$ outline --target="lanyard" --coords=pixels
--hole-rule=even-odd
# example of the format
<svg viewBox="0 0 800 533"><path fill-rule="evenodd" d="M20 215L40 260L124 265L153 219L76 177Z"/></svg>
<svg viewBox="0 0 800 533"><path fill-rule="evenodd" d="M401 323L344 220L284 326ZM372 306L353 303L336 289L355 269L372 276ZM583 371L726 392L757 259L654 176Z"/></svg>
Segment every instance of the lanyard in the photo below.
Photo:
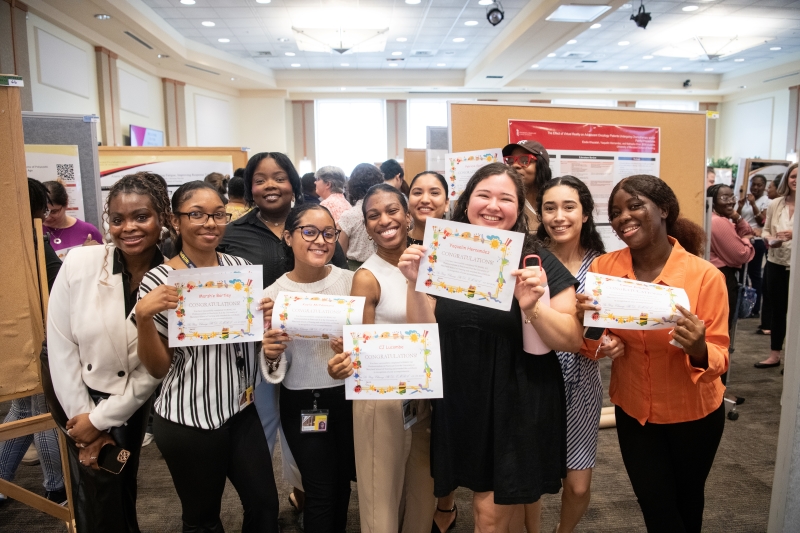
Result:
<svg viewBox="0 0 800 533"><path fill-rule="evenodd" d="M179 257L188 268L196 268L196 266L186 254L182 250L179 254ZM221 257L217 252L217 257L219 266L224 266Z"/></svg>

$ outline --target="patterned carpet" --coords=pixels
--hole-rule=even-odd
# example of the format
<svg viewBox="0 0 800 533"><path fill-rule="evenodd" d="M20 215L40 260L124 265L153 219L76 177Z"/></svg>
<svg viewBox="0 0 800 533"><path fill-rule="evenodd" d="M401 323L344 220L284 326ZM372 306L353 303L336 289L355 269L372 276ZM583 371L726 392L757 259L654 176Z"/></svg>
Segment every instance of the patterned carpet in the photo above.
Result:
<svg viewBox="0 0 800 533"><path fill-rule="evenodd" d="M753 533L766 531L779 419L782 377L778 368L757 371L752 365L768 355L769 338L752 334L758 325L757 319L740 321L729 386L732 393L746 398L746 403L739 407L740 417L736 422L728 421L706 489L704 532ZM593 479L591 504L576 532L621 532L644 531L643 521L623 466L614 428L600 431L598 460ZM143 533L181 531L180 505L165 464L156 446L152 444L144 449L139 476L139 522ZM0 508L0 532L40 532L65 531L64 526L51 517L11 500ZM228 533L241 529L241 506L236 493L228 483L224 496L222 520ZM456 492L460 514L455 532L472 532L471 493L463 489ZM288 502L289 486L279 480L282 528L286 532L299 531L296 516ZM560 496L544 497L542 532L550 533L558 520ZM40 466L21 466L16 482L29 490L42 491ZM359 532L356 487L354 483L348 531ZM610 365L603 363L602 372L607 390ZM9 404L0 404L0 417L5 415ZM276 476L280 476L279 451L276 455Z"/></svg>

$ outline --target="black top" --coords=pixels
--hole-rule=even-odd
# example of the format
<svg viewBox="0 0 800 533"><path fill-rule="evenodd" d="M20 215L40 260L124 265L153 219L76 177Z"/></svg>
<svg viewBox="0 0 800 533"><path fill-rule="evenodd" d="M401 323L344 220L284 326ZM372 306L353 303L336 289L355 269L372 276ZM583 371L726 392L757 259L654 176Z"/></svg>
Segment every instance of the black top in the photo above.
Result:
<svg viewBox="0 0 800 533"><path fill-rule="evenodd" d="M258 217L258 210L254 209L228 225L223 239L219 246L218 251L231 255L243 258L254 264L263 266L263 288L269 287L286 272L285 261L286 256L282 242ZM338 242L331 263L344 270L348 269L347 260Z"/></svg>
<svg viewBox="0 0 800 533"><path fill-rule="evenodd" d="M316 196L313 196L308 194L304 194L303 199L304 199L304 203L307 203L320 204L320 198Z"/></svg>
<svg viewBox="0 0 800 533"><path fill-rule="evenodd" d="M407 245L410 246L415 244L418 245L423 245L423 240L421 240L415 239L410 236L407 236Z"/></svg>
<svg viewBox="0 0 800 533"><path fill-rule="evenodd" d="M495 504L522 504L536 502L543 493L558 493L561 488L561 478L566 476L566 409L562 373L556 354L534 355L524 352L522 338L523 318L516 298L509 312L440 297L437 301L435 312L440 334L444 397L432 401L431 469L433 474L435 495L442 498L461 485L477 492L494 491ZM537 252L541 258L552 297L578 282L551 253L542 249Z"/></svg>
<svg viewBox="0 0 800 533"><path fill-rule="evenodd" d="M125 315L126 319L130 315L138 300L138 296L139 286L131 286L132 277L131 273L127 271L124 255L118 248L115 248L113 257L112 268L112 274L122 274L123 287L125 298ZM159 249L156 247L151 263L148 268L148 271L164 263L164 257Z"/></svg>
<svg viewBox="0 0 800 533"><path fill-rule="evenodd" d="M51 291L54 282L62 264L62 262L55 251L52 247L49 241L49 234L44 234L44 248L46 269L48 284L48 290Z"/></svg>

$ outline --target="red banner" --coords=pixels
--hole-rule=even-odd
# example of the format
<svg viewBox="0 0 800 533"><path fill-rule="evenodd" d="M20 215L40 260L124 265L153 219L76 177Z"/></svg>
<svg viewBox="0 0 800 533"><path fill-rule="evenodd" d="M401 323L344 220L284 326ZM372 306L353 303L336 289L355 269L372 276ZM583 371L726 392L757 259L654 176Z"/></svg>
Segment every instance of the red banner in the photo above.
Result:
<svg viewBox="0 0 800 533"><path fill-rule="evenodd" d="M553 122L519 120L509 119L509 143L516 143L522 140L537 140L548 150L568 150L594 152L621 152L658 154L660 149L659 138L660 132L658 127L644 127Z"/></svg>

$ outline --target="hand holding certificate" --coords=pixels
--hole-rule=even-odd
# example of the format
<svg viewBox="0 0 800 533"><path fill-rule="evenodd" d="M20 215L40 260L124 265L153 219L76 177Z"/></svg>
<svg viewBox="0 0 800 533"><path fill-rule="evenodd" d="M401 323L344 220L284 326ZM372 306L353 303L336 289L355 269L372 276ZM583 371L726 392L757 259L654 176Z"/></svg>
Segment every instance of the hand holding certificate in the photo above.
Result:
<svg viewBox="0 0 800 533"><path fill-rule="evenodd" d="M344 349L352 354L354 373L345 380L346 398L351 400L362 399L415 399L443 397L440 350L437 324L407 324L399 325L376 324L344 327Z"/></svg>
<svg viewBox="0 0 800 533"><path fill-rule="evenodd" d="M343 325L362 324L365 298L354 296L341 296L307 293L300 293L280 291L276 298L273 317L273 328L279 328L291 337L308 339L325 340L341 336Z"/></svg>
<svg viewBox="0 0 800 533"><path fill-rule="evenodd" d="M519 265L525 234L437 219L428 219L423 242L426 249L426 256L420 261L416 290L420 292L502 310L510 310L513 301L516 278L510 274Z"/></svg>
<svg viewBox="0 0 800 533"><path fill-rule="evenodd" d="M168 276L168 284L176 288L178 295L178 308L169 311L169 346L174 347L261 341L263 334L263 323L262 312L257 309L256 295L261 293L262 265L242 265L172 270Z"/></svg>

